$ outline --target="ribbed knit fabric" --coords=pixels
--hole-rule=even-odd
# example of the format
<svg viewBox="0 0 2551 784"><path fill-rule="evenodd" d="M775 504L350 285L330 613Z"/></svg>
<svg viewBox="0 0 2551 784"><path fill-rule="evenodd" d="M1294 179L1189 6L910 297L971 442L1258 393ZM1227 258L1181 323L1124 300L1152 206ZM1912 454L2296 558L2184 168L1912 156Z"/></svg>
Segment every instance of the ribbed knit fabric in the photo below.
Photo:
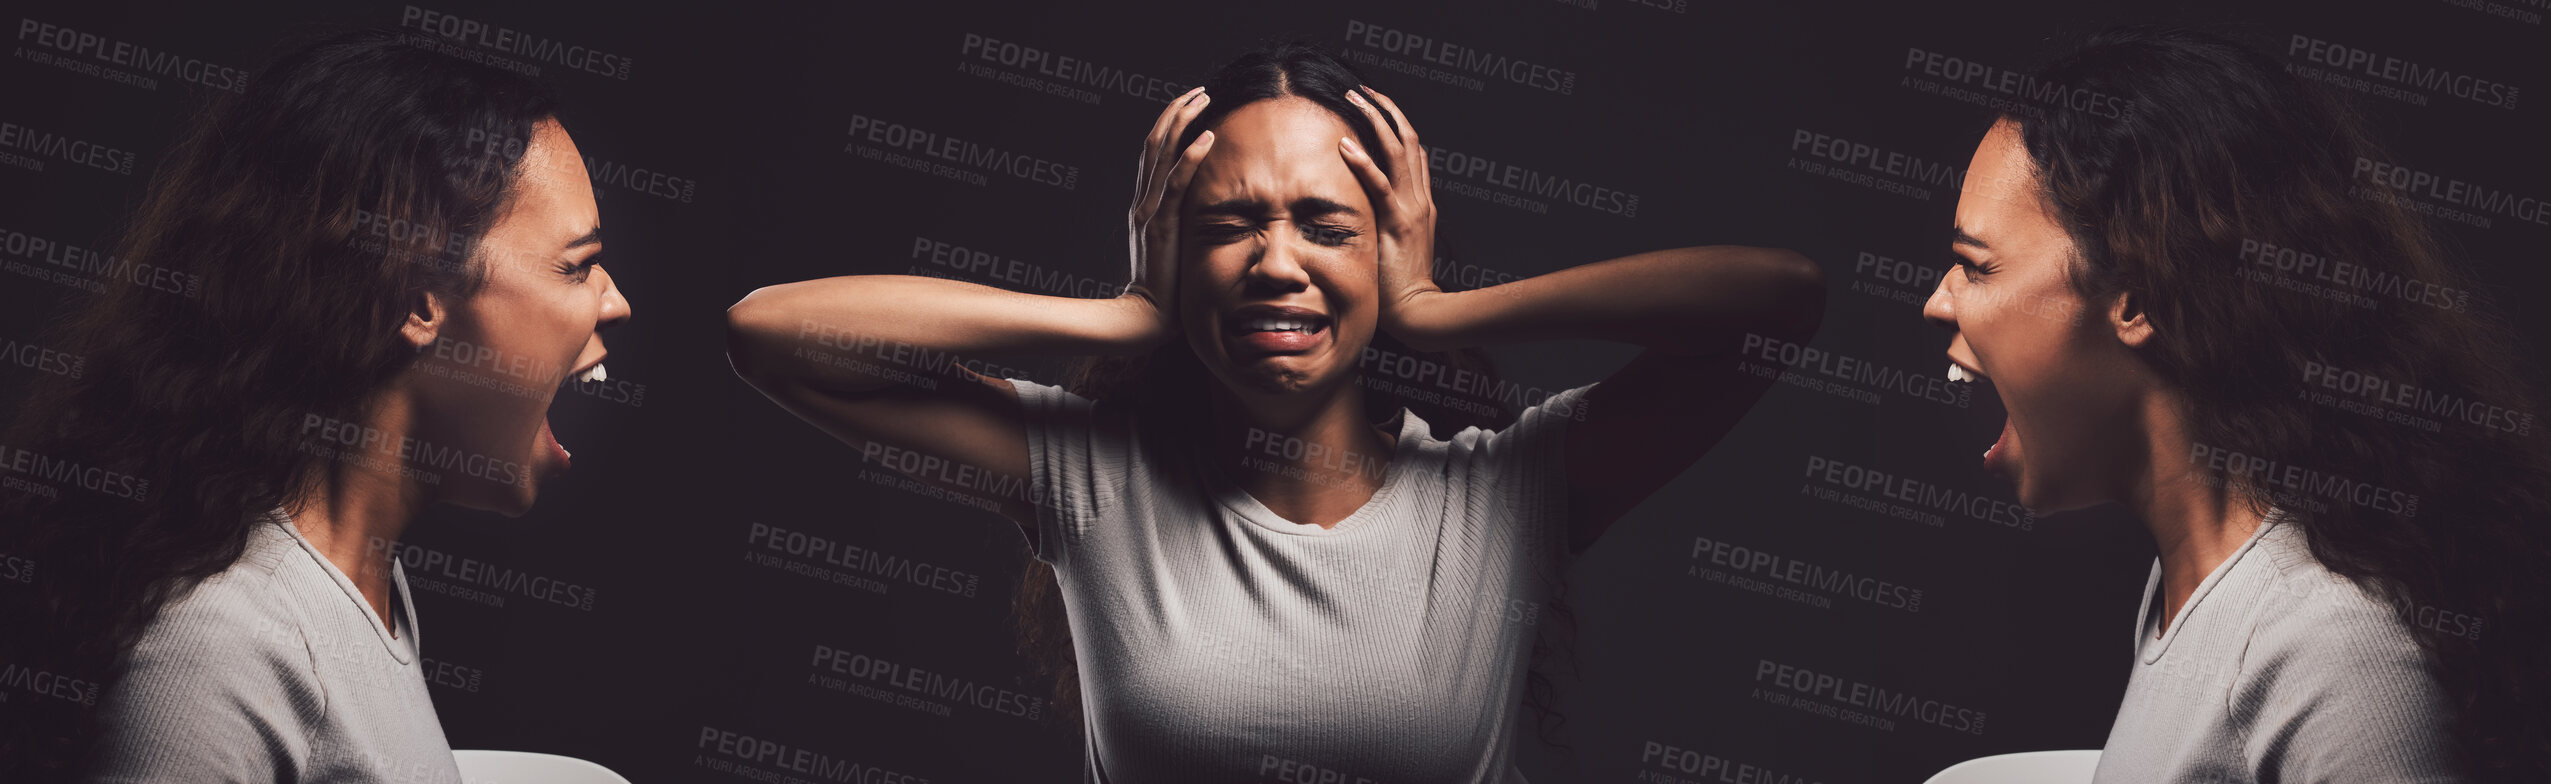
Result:
<svg viewBox="0 0 2551 784"><path fill-rule="evenodd" d="M461 779L427 692L407 583L393 558L398 636L394 638L353 585L277 512L256 528L241 559L164 607L130 653L130 670L100 705L107 729L102 782L398 782L402 784L458 784Z"/></svg>
<svg viewBox="0 0 2551 784"><path fill-rule="evenodd" d="M1210 457L1195 433L1150 427L1134 412L1035 382L1011 378L1023 401L1039 511L1039 558L1055 566L1076 647L1086 726L1085 781L1120 784L1215 781L1454 782L1523 783L1511 755L1532 645L1565 562L1565 486L1559 437L1592 383L1551 396L1499 432L1467 427L1448 441L1435 439L1422 419L1403 408L1396 443L1373 497L1329 530L1282 519L1231 481L1239 473L1284 464L1285 444ZM1353 467L1361 459L1331 456L1312 463Z"/></svg>
<svg viewBox="0 0 2551 784"><path fill-rule="evenodd" d="M2326 782L2455 782L2443 723L2451 711L2408 629L2377 595L2325 569L2310 555L2301 529L2276 509L2244 545L2206 577L2165 630L2159 627L2160 564L2154 563L2139 618L2134 671L2094 779L2099 784L2162 782L2320 784Z"/></svg>

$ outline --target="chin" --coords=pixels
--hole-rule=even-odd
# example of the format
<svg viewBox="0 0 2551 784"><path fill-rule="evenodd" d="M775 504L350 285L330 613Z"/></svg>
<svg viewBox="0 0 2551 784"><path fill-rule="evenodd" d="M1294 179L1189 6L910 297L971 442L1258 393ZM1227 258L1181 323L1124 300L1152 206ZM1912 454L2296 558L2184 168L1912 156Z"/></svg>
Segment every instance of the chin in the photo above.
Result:
<svg viewBox="0 0 2551 784"><path fill-rule="evenodd" d="M504 517L511 518L517 518L529 513L536 504L538 492L536 488L523 488L519 494L509 499L502 508L491 510Z"/></svg>
<svg viewBox="0 0 2551 784"><path fill-rule="evenodd" d="M1279 394L1293 394L1318 386L1314 373L1288 367L1262 365L1238 374L1248 385L1260 391Z"/></svg>
<svg viewBox="0 0 2551 784"><path fill-rule="evenodd" d="M2024 471L2016 490L2017 502L2024 507L2035 517L2043 517L2088 509L2110 501L2059 483L2052 487L2041 486L2048 483L2031 482Z"/></svg>
<svg viewBox="0 0 2551 784"><path fill-rule="evenodd" d="M474 511L490 513L507 518L517 518L529 513L535 504L538 492L536 482L533 486L519 488L501 485L489 488L484 493L469 496L447 497L443 500L452 505Z"/></svg>
<svg viewBox="0 0 2551 784"><path fill-rule="evenodd" d="M483 473L445 472L441 475L444 501L464 508L492 513L511 518L526 514L533 508L544 484L564 471L565 466L530 453L522 453L488 460L489 469Z"/></svg>
<svg viewBox="0 0 2551 784"><path fill-rule="evenodd" d="M1305 367L1301 357L1280 357L1269 359L1261 359L1242 365L1225 355L1216 353L1209 373L1219 378L1233 389L1271 394L1292 394L1317 385L1319 369Z"/></svg>

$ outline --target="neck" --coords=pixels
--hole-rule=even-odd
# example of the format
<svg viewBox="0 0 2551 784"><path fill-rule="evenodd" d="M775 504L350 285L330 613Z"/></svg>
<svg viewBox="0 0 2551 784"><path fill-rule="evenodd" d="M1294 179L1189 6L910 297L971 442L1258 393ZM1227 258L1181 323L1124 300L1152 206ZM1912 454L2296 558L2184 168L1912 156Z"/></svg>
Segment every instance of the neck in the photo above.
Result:
<svg viewBox="0 0 2551 784"><path fill-rule="evenodd" d="M423 484L399 471L405 464L394 447L368 447L330 442L338 458L322 460L302 495L285 506L294 526L313 547L350 580L385 623L390 623L389 599L394 589L390 569L394 553L391 547L429 500ZM385 400L362 423L367 432L383 435L376 443L394 445L403 442L413 424L406 406Z"/></svg>
<svg viewBox="0 0 2551 784"><path fill-rule="evenodd" d="M1214 385L1210 453L1241 488L1284 518L1330 528L1359 508L1379 488L1396 444L1395 435L1364 421L1364 399L1361 387L1351 375L1325 388L1278 394Z"/></svg>
<svg viewBox="0 0 2551 784"><path fill-rule="evenodd" d="M2166 628L2204 580L2247 541L2262 521L2240 491L2242 483L2218 470L2209 461L2190 459L2197 442L2176 399L2156 400L2145 413L2147 442L2143 468L2126 492L2126 504L2153 535L2161 566L2162 628Z"/></svg>

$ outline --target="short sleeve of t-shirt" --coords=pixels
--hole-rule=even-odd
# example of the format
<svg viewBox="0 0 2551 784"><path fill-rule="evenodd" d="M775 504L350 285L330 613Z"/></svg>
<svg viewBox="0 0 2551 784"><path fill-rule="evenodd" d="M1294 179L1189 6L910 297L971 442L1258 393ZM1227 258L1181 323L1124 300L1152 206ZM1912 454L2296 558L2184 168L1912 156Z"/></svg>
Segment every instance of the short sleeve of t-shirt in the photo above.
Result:
<svg viewBox="0 0 2551 784"><path fill-rule="evenodd" d="M1584 397L1600 382L1592 382L1551 395L1526 409L1513 424L1482 439L1481 455L1488 460L1496 482L1517 509L1528 511L1527 519L1544 522L1543 541L1566 553L1568 523L1566 467L1564 457L1564 435L1570 423L1582 420L1587 411Z"/></svg>
<svg viewBox="0 0 2551 784"><path fill-rule="evenodd" d="M1079 540L1089 521L1099 519L1101 509L1111 508L1125 481L1131 444L1129 423L1118 407L1078 395L1058 386L1011 378L1022 406L1022 422L1030 459L1030 497L1036 506L1037 530L1035 557L1059 568L1073 543Z"/></svg>

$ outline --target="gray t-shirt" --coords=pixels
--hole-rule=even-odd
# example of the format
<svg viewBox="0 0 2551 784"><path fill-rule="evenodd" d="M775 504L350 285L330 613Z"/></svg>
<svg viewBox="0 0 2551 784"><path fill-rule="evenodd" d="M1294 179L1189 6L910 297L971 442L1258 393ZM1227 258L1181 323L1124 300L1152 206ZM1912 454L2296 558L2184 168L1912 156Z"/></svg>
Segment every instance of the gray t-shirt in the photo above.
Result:
<svg viewBox="0 0 2551 784"><path fill-rule="evenodd" d="M462 780L430 699L419 660L418 635L404 572L393 562L395 638L351 582L277 512L256 527L241 559L164 607L129 654L130 670L100 706L106 727L101 782L324 782L457 784Z"/></svg>
<svg viewBox="0 0 2551 784"><path fill-rule="evenodd" d="M2136 660L2125 697L2098 765L2097 784L2168 782L2320 784L2328 782L2453 782L2449 740L2442 729L2451 709L2409 631L2389 605L2368 590L2329 571L2310 555L2302 530L2276 509L2242 547L2205 578L2164 632L2155 603L2162 573L2156 560L2137 624Z"/></svg>
<svg viewBox="0 0 2551 784"><path fill-rule="evenodd" d="M1520 708L1532 645L1567 559L1561 434L1592 383L1551 396L1500 432L1467 427L1448 441L1435 439L1423 420L1404 409L1387 465L1347 455L1315 459L1313 464L1378 472L1382 485L1365 505L1330 529L1284 520L1232 482L1236 472L1287 465L1281 441L1237 455L1208 456L1193 432L1152 426L1122 407L1023 379L1011 379L1024 405L1038 511L1039 558L1055 566L1076 648L1087 733L1085 780L1118 783L1204 781L1524 782L1513 763L1510 733L1529 725Z"/></svg>

